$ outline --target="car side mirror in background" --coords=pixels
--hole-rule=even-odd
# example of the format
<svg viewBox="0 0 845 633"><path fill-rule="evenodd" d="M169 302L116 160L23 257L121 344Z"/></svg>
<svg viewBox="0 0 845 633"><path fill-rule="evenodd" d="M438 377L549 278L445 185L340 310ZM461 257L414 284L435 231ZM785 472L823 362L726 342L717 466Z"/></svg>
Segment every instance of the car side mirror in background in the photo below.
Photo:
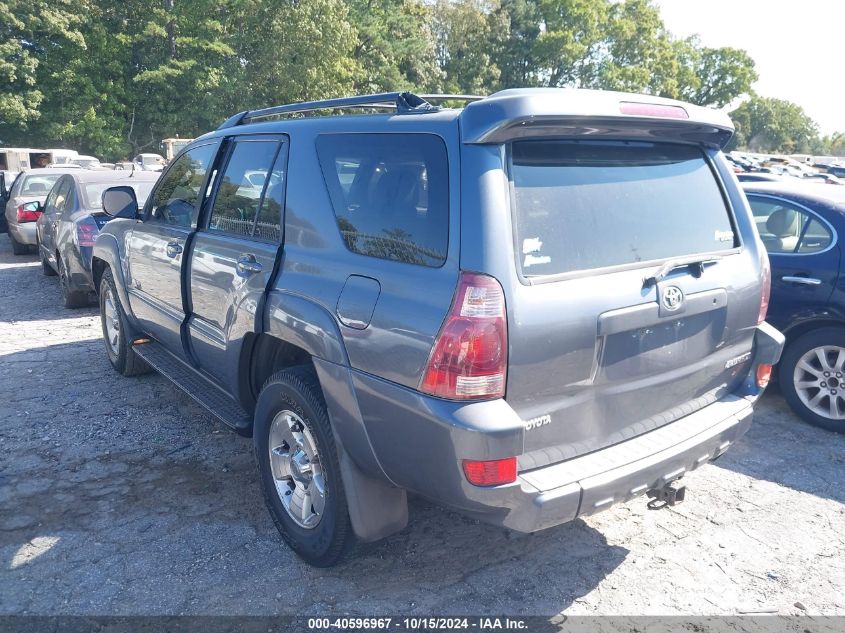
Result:
<svg viewBox="0 0 845 633"><path fill-rule="evenodd" d="M114 218L133 219L137 219L138 213L138 206L134 188L127 186L116 186L105 190L102 196L102 207L106 214Z"/></svg>
<svg viewBox="0 0 845 633"><path fill-rule="evenodd" d="M28 212L40 213L43 212L43 207L41 203L37 201L33 201L23 204L22 207L23 211Z"/></svg>

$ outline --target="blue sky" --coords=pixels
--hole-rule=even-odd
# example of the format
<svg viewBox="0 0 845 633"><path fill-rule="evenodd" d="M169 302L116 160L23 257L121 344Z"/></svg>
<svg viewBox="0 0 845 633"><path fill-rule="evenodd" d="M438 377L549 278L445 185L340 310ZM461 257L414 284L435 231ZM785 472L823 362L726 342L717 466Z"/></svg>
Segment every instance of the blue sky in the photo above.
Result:
<svg viewBox="0 0 845 633"><path fill-rule="evenodd" d="M754 88L760 95L788 100L799 104L818 123L822 133L845 132L845 0L656 0L667 28L675 35L681 37L698 34L705 45L713 47L729 46L746 49L755 61L759 79Z"/></svg>

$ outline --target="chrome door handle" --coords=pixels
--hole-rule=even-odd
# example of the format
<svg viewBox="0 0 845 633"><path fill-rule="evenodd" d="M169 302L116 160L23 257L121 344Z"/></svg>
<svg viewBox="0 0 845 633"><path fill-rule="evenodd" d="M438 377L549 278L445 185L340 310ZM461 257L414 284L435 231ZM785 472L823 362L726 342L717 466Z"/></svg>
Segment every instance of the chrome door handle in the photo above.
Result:
<svg viewBox="0 0 845 633"><path fill-rule="evenodd" d="M812 286L817 286L822 284L821 280L814 278L805 277L797 276L784 276L780 278L785 282L800 284Z"/></svg>
<svg viewBox="0 0 845 633"><path fill-rule="evenodd" d="M177 242L169 242L166 246L166 253L168 257L174 258L183 252L183 247Z"/></svg>
<svg viewBox="0 0 845 633"><path fill-rule="evenodd" d="M262 265L257 261L254 255L250 254L245 254L236 259L236 268L238 275L243 276L249 276L249 275L261 272L263 269Z"/></svg>

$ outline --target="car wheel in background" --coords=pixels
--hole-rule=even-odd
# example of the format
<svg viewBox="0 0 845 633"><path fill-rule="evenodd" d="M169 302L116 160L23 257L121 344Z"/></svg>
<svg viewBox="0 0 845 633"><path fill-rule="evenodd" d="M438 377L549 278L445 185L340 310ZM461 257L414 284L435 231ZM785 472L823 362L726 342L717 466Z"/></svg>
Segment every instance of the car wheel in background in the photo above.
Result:
<svg viewBox="0 0 845 633"><path fill-rule="evenodd" d="M115 370L127 377L138 375L151 371L150 367L133 351L131 341L128 336L127 319L120 303L111 271L107 268L103 274L100 285L99 300L102 330L108 358Z"/></svg>
<svg viewBox="0 0 845 633"><path fill-rule="evenodd" d="M812 331L801 336L787 346L779 365L779 383L784 396L795 413L811 424L828 430L845 433L845 328L828 327Z"/></svg>
<svg viewBox="0 0 845 633"><path fill-rule="evenodd" d="M37 252L38 252L42 270L42 273L46 276L56 276L57 273L46 259L41 248L40 249L40 242L36 247Z"/></svg>
<svg viewBox="0 0 845 633"><path fill-rule="evenodd" d="M278 372L268 379L259 396L255 411L254 448L263 495L274 522L285 541L304 560L314 566L327 567L334 565L344 556L353 539L345 494L340 475L340 468L325 402L316 375L311 367L298 367Z"/></svg>
<svg viewBox="0 0 845 633"><path fill-rule="evenodd" d="M12 250L14 255L24 255L30 252L29 246L25 244L18 242L14 237L10 231L8 235L12 245Z"/></svg>
<svg viewBox="0 0 845 633"><path fill-rule="evenodd" d="M70 275L66 265L63 259L57 255L57 262L59 270L60 283L60 287L63 303L66 308L78 308L88 305L88 293L81 291L72 289L70 285Z"/></svg>

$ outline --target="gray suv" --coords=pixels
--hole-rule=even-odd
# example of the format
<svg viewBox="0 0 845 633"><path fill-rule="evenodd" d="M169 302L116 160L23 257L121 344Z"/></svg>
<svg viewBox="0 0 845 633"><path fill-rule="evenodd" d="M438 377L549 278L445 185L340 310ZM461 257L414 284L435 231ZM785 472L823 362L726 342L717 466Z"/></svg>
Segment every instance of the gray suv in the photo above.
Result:
<svg viewBox="0 0 845 633"><path fill-rule="evenodd" d="M354 538L372 542L406 526L408 491L491 523L528 533L594 513L643 493L669 504L679 497L676 479L719 456L745 433L784 338L764 322L769 293L769 265L743 194L721 152L734 130L724 113L640 94L532 88L467 99L462 110L433 106L451 97L392 93L290 105L240 113L184 149L167 167L142 210L128 187L108 189L102 205L114 217L96 239L93 260L107 354L115 369L128 377L154 367L237 432L252 436L265 500L283 538L309 564L336 564Z"/></svg>

